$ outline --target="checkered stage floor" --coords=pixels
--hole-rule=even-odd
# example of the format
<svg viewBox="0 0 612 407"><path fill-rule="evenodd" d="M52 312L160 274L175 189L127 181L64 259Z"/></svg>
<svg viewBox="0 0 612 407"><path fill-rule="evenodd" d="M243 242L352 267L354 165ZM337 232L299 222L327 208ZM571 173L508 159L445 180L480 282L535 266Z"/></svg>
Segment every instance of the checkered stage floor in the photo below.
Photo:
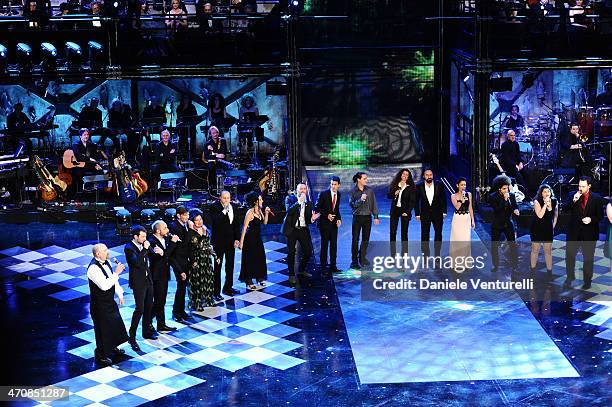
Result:
<svg viewBox="0 0 612 407"><path fill-rule="evenodd" d="M171 281L167 301L166 314L172 325L180 329L168 334L162 334L156 341L139 339L142 352L135 354L127 344L122 347L128 357L125 361L54 384L70 387L70 406L76 406L93 404L114 406L123 405L139 405L205 382L205 380L188 374L191 370L209 365L232 372L258 363L282 370L301 364L305 361L286 353L298 354L302 344L285 339L301 330L283 323L298 315L281 310L295 303L290 297L293 289L281 283L287 281L286 264L281 262L287 255L279 251L287 245L272 241L265 243L269 274L266 287L234 297L233 301L221 302L194 315L196 322L188 325L179 324L170 320L176 282ZM55 245L34 251L19 247L15 247L1 251L0 266L7 273L18 273L26 275L28 279L17 284L21 288L35 291L50 284L62 288L49 296L61 301L70 301L90 294L85 270L91 259L91 244L69 250ZM95 342L91 318L81 320L88 328L74 335L83 344L66 352L84 359L93 359ZM127 328L130 323L135 301L127 284L128 272L119 278L125 290L125 305L119 308ZM123 246L110 248L111 256L124 261ZM240 251L237 251L235 272L236 276L240 268Z"/></svg>

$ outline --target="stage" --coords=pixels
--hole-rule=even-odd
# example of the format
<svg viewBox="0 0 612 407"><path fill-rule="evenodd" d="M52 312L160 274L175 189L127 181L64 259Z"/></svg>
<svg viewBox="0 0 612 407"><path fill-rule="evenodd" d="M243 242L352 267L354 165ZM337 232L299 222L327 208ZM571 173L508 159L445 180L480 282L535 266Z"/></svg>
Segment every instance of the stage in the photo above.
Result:
<svg viewBox="0 0 612 407"><path fill-rule="evenodd" d="M439 405L451 403L475 405L530 404L564 405L579 398L586 405L609 405L610 344L612 333L609 323L612 275L600 247L596 253L595 274L591 290L566 293L563 301L524 301L518 296L487 302L446 301L394 302L363 301L360 297L359 271L350 269L350 213L342 201L343 226L341 230L338 265L344 272L331 278L322 276L317 267L319 233L311 227L315 254L309 269L314 278L300 281L294 289L287 283L286 246L277 224L263 227L269 274L267 287L249 293L236 281L241 293L195 315L195 324L168 323L180 329L157 340L138 340L143 352L135 353L125 344L126 356L111 367L97 368L93 358L94 341L85 268L91 257L91 245L101 240L109 246L112 255L122 260L124 239L116 235L114 225L83 223L10 225L10 237L3 239L0 263L3 282L2 313L7 330L6 364L11 366L11 383L69 386L71 405L171 405L313 405L374 405L380 400L403 405ZM564 235L557 235L553 289L559 291L564 277ZM389 202L377 187L381 213L381 224L373 227L372 239L387 240ZM120 282L126 289L126 303L119 309L128 326L134 304L124 276ZM479 224L472 236L473 242L487 241L487 225ZM410 222L409 240L419 240L418 223ZM175 285L171 280L166 314L170 315ZM241 268L238 254L235 269ZM447 218L445 235L451 223Z"/></svg>

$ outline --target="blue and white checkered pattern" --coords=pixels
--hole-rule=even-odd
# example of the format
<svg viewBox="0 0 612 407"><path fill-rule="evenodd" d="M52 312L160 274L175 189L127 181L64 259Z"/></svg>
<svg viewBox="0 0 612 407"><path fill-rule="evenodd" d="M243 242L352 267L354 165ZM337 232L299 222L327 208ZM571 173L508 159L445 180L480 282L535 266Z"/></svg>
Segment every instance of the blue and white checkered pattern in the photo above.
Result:
<svg viewBox="0 0 612 407"><path fill-rule="evenodd" d="M278 251L286 246L273 240L265 243L269 274L265 287L236 296L231 300L193 313L196 322L188 325L171 322L178 330L167 334L161 334L158 340L143 340L139 342L142 352L136 353L128 346L124 347L127 359L112 366L96 370L55 384L70 387L70 406L95 404L112 406L124 404L133 406L148 402L205 382L205 380L189 375L189 371L208 365L233 372L255 364L260 364L283 370L302 364L304 360L287 354L301 348L302 344L284 338L301 331L283 323L298 316L282 309L296 302L282 296L295 290L281 283L286 282L286 264L279 262L287 255ZM22 289L33 290L50 285L63 288L49 296L62 301L69 301L89 295L89 290L86 269L91 259L92 244L69 250L55 245L34 251L19 246L0 251L0 267L7 272L24 274L29 278L17 284ZM91 327L74 335L84 343L67 351L71 354L87 360L94 357L95 341L91 318L80 321ZM119 278L125 290L125 304L119 308L125 325L129 326L134 307L133 295L127 285L127 272ZM176 285L171 280L167 301L166 315L170 316ZM123 261L123 246L110 248L110 256ZM240 268L240 252L236 253L236 270Z"/></svg>

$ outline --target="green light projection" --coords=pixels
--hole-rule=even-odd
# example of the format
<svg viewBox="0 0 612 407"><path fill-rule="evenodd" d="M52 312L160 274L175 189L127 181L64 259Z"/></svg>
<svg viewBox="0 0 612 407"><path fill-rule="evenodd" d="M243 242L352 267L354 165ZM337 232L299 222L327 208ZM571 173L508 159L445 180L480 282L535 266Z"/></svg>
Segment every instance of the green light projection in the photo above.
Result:
<svg viewBox="0 0 612 407"><path fill-rule="evenodd" d="M416 64L412 66L402 69L401 72L402 79L414 85L418 90L424 90L429 87L433 86L434 76L434 50L429 51L429 55L425 55L421 50L415 52Z"/></svg>
<svg viewBox="0 0 612 407"><path fill-rule="evenodd" d="M357 134L351 134L349 135L337 135L329 146L329 152L323 156L326 161L334 165L347 166L367 163L370 155L370 151L367 140L364 140L362 136Z"/></svg>

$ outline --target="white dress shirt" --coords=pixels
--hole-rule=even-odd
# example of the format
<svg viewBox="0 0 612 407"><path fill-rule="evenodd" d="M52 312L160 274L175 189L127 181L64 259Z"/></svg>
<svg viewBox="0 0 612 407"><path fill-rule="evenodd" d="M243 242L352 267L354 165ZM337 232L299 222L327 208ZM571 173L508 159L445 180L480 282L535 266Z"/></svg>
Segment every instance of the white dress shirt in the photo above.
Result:
<svg viewBox="0 0 612 407"><path fill-rule="evenodd" d="M230 224L232 224L234 219L233 208L231 204L227 204L229 205L223 209L223 214L228 216Z"/></svg>
<svg viewBox="0 0 612 407"><path fill-rule="evenodd" d="M434 197L434 193L435 189L434 186L436 185L432 182L431 186L427 186L429 185L426 183L425 184L425 190L428 201L430 205L432 205Z"/></svg>
<svg viewBox="0 0 612 407"><path fill-rule="evenodd" d="M302 202L304 203L300 204L300 213L297 224L295 225L298 227L306 227L305 214L305 210L306 202Z"/></svg>
<svg viewBox="0 0 612 407"><path fill-rule="evenodd" d="M404 186L400 188L400 191L397 198L396 207L400 207L402 206L401 204L402 194L405 189L406 189L407 185L404 185Z"/></svg>
<svg viewBox="0 0 612 407"><path fill-rule="evenodd" d="M122 297L124 292L118 281L118 275L113 272L111 267L103 261L97 259L98 262L102 264L105 270L108 275L108 279L104 274L100 268L97 264L93 264L88 267L87 272L87 277L102 290L107 291L114 286L116 294L120 297Z"/></svg>

